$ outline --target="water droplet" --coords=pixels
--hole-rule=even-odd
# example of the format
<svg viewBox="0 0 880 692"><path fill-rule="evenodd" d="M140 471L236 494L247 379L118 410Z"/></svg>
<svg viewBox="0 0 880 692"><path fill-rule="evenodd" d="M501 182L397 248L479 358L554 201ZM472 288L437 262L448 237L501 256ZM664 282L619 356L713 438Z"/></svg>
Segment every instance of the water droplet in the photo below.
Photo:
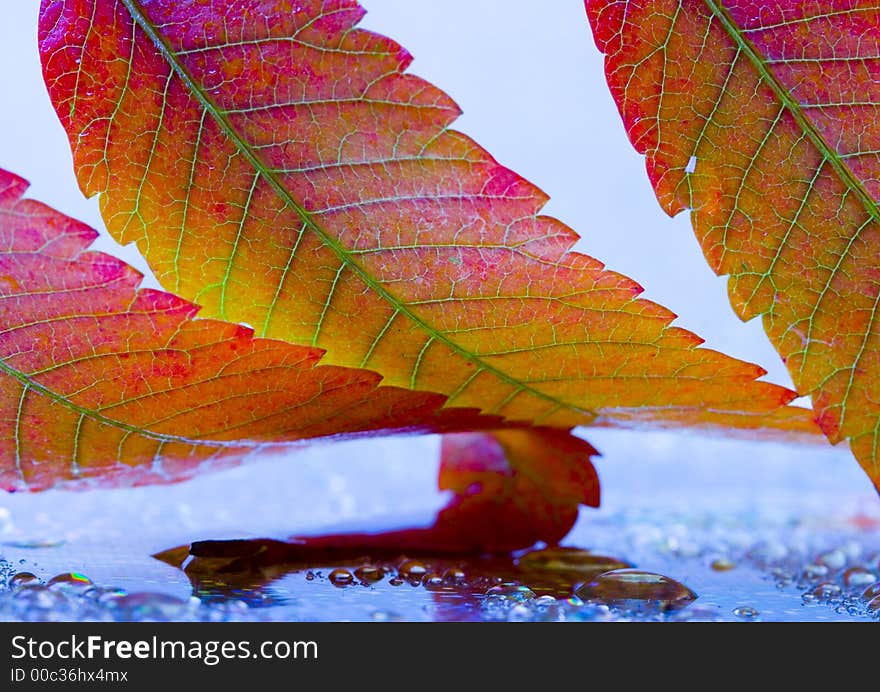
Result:
<svg viewBox="0 0 880 692"><path fill-rule="evenodd" d="M20 572L13 575L9 580L9 587L14 588L30 584L39 584L39 579L33 573L27 572Z"/></svg>
<svg viewBox="0 0 880 692"><path fill-rule="evenodd" d="M316 577L315 573L311 570L308 570L305 575L305 579L308 581L313 581Z"/></svg>
<svg viewBox="0 0 880 692"><path fill-rule="evenodd" d="M810 592L819 602L826 602L831 600L840 596L842 591L841 587L836 584L829 582L821 582Z"/></svg>
<svg viewBox="0 0 880 692"><path fill-rule="evenodd" d="M727 558L719 558L712 561L710 565L711 569L718 572L724 572L732 570L736 567L736 563L731 560Z"/></svg>
<svg viewBox="0 0 880 692"><path fill-rule="evenodd" d="M342 587L351 584L354 580L354 576L349 570L341 568L336 568L328 576L329 581L336 586Z"/></svg>
<svg viewBox="0 0 880 692"><path fill-rule="evenodd" d="M424 587L429 590L439 590L446 587L446 583L442 576L436 573L427 574L422 581Z"/></svg>
<svg viewBox="0 0 880 692"><path fill-rule="evenodd" d="M808 564L802 569L800 582L806 584L816 582L828 576L829 572L829 568L825 565L815 564Z"/></svg>
<svg viewBox="0 0 880 692"><path fill-rule="evenodd" d="M843 583L848 589L855 590L861 589L877 582L877 578L874 573L863 567L859 566L855 566L846 570L843 575Z"/></svg>
<svg viewBox="0 0 880 692"><path fill-rule="evenodd" d="M581 586L575 591L576 595L585 601L596 601L612 606L641 609L648 608L663 611L682 608L696 599L697 595L684 585L670 578L658 574L632 569L623 569L608 572Z"/></svg>
<svg viewBox="0 0 880 692"><path fill-rule="evenodd" d="M489 588L485 595L490 598L496 598L519 602L523 602L532 600L536 598L535 593L526 586L514 583L506 583Z"/></svg>
<svg viewBox="0 0 880 692"><path fill-rule="evenodd" d="M379 581L384 578L385 573L381 568L371 564L366 564L355 569L354 575L361 581L370 583Z"/></svg>
<svg viewBox="0 0 880 692"><path fill-rule="evenodd" d="M582 549L559 547L527 552L519 558L518 565L521 569L533 571L553 571L584 572L590 574L598 574L617 569L632 567L631 563L612 557L594 554Z"/></svg>
<svg viewBox="0 0 880 692"><path fill-rule="evenodd" d="M443 575L443 580L450 584L463 584L466 578L466 573L461 568L453 567L446 570Z"/></svg>
<svg viewBox="0 0 880 692"><path fill-rule="evenodd" d="M880 613L880 596L877 596L868 603L866 607L867 612L872 615Z"/></svg>
<svg viewBox="0 0 880 692"><path fill-rule="evenodd" d="M91 580L83 574L71 572L56 575L47 582L47 587L54 590L71 591L83 591L94 585Z"/></svg>
<svg viewBox="0 0 880 692"><path fill-rule="evenodd" d="M824 553L817 557L816 564L826 566L828 569L833 570L841 569L846 565L847 559L846 554L842 551L838 549L834 549Z"/></svg>
<svg viewBox="0 0 880 692"><path fill-rule="evenodd" d="M738 618L744 620L754 620L758 618L760 614L759 611L752 607L748 606L740 606L733 609L733 614Z"/></svg>
<svg viewBox="0 0 880 692"><path fill-rule="evenodd" d="M420 581L423 576L427 573L427 567L421 562L417 560L406 560L398 566L398 576L411 581L416 580Z"/></svg>
<svg viewBox="0 0 880 692"><path fill-rule="evenodd" d="M861 599L865 601L870 601L880 595L880 582L877 582L872 585L866 588L862 594Z"/></svg>
<svg viewBox="0 0 880 692"><path fill-rule="evenodd" d="M390 579L388 583L392 586L399 586L403 584L404 584L404 580L397 577L393 577L395 578Z"/></svg>

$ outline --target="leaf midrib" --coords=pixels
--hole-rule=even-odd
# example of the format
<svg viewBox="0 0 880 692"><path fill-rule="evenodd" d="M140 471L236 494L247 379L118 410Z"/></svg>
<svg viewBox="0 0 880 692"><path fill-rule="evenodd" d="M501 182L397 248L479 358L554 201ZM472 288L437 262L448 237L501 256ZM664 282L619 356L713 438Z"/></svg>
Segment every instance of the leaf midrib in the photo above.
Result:
<svg viewBox="0 0 880 692"><path fill-rule="evenodd" d="M433 340L441 342L465 359L521 392L525 391L558 407L565 407L581 414L596 415L582 408L541 391L496 368L434 328L411 310L407 304L392 294L352 257L352 253L316 222L311 213L298 203L273 171L267 167L254 151L251 146L181 63L165 39L147 18L136 0L120 0L129 12L132 18L145 33L172 69L259 174L266 180L279 196L300 218L303 223L310 229L333 251L343 264L353 270L365 284L398 311L418 326Z"/></svg>
<svg viewBox="0 0 880 692"><path fill-rule="evenodd" d="M867 211L876 221L880 222L880 208L857 177L836 150L829 145L810 118L806 115L798 102L770 69L767 62L748 38L743 35L741 29L724 6L714 0L704 0L705 4L722 25L736 45L744 52L763 79L782 102L804 132L821 153L824 160L828 162L846 185L857 195Z"/></svg>
<svg viewBox="0 0 880 692"><path fill-rule="evenodd" d="M803 132L822 154L823 160L829 163L846 187L855 194L862 204L865 210L875 223L880 223L880 208L859 179L836 150L831 147L798 102L776 76L765 59L748 38L744 36L739 26L724 6L715 0L703 0L709 10L721 23L725 30L738 47L744 52L763 80L773 91L793 117ZM843 411L841 418L841 427L847 411L847 405L853 384L856 368L864 354L871 328L869 323L860 349L854 358L849 381L842 399ZM877 295L871 315L871 322L877 318L877 307L880 302L880 293ZM865 224L862 224L855 233L859 233ZM855 236L849 240L851 244ZM801 367L805 366L805 359Z"/></svg>

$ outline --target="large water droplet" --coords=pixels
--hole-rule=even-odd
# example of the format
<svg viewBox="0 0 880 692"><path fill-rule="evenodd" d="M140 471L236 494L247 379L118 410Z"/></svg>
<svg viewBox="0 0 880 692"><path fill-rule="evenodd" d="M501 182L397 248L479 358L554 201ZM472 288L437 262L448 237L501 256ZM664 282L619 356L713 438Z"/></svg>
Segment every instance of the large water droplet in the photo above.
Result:
<svg viewBox="0 0 880 692"><path fill-rule="evenodd" d="M622 569L605 573L576 589L576 595L585 601L595 601L618 607L638 609L674 610L684 607L696 599L697 595L683 584L663 575L632 569Z"/></svg>

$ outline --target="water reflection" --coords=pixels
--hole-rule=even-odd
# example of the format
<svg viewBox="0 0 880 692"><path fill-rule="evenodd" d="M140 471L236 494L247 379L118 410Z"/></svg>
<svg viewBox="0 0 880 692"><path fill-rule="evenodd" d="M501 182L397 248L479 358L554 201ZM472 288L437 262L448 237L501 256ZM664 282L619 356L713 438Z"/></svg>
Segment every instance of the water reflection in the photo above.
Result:
<svg viewBox="0 0 880 692"><path fill-rule="evenodd" d="M194 596L204 601L240 600L252 607L275 605L291 598L329 597L316 588L321 584L330 584L342 590L367 588L377 592L376 600L388 605L401 598L392 592L416 588L435 619L450 620L497 619L494 615L504 615L507 608L526 601L541 600L534 608L560 602L569 603L571 596L579 586L606 572L632 566L624 560L573 547L556 547L496 555L462 555L422 551L402 552L380 544L385 541L369 540L359 545L350 536L333 546L323 537L287 542L267 539L216 541L202 541L164 551L155 557L184 571L192 584ZM282 579L297 575L296 588L275 588ZM329 604L343 618L345 603Z"/></svg>

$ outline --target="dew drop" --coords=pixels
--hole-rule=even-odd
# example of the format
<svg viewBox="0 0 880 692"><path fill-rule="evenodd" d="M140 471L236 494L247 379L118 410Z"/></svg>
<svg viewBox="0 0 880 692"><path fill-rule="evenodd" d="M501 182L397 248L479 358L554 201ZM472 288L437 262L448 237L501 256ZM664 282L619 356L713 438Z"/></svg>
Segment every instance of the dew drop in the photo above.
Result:
<svg viewBox="0 0 880 692"><path fill-rule="evenodd" d="M717 572L724 572L732 570L736 567L736 563L731 560L727 558L720 558L713 560L710 564L711 569Z"/></svg>
<svg viewBox="0 0 880 692"><path fill-rule="evenodd" d="M354 580L354 576L348 569L338 568L329 573L328 579L331 583L339 587L345 586L351 584Z"/></svg>
<svg viewBox="0 0 880 692"><path fill-rule="evenodd" d="M829 569L826 565L816 564L808 564L803 569L801 575L801 583L811 583L819 581L829 575Z"/></svg>
<svg viewBox="0 0 880 692"><path fill-rule="evenodd" d="M855 566L846 570L843 575L843 583L848 589L857 590L871 585L877 582L877 576L866 568L859 566Z"/></svg>
<svg viewBox="0 0 880 692"><path fill-rule="evenodd" d="M371 564L366 564L355 569L354 575L361 581L370 583L379 581L384 578L385 573L381 568Z"/></svg>
<svg viewBox="0 0 880 692"><path fill-rule="evenodd" d="M876 582L870 586L865 589L860 598L865 601L870 601L876 597L880 596L880 582Z"/></svg>
<svg viewBox="0 0 880 692"><path fill-rule="evenodd" d="M582 585L575 592L578 597L585 601L595 601L613 606L640 609L648 608L663 611L680 609L696 599L697 595L684 585L670 578L658 574L632 569L622 569L605 573Z"/></svg>
<svg viewBox="0 0 880 692"><path fill-rule="evenodd" d="M20 572L13 575L9 580L9 587L14 588L30 584L39 584L39 579L33 573L27 572Z"/></svg>
<svg viewBox="0 0 880 692"><path fill-rule="evenodd" d="M411 582L420 582L422 578L427 572L427 566L418 560L407 560L398 566L398 576Z"/></svg>
<svg viewBox="0 0 880 692"><path fill-rule="evenodd" d="M758 610L749 606L740 606L733 609L733 614L738 618L742 620L754 620L758 618L760 614Z"/></svg>
<svg viewBox="0 0 880 692"><path fill-rule="evenodd" d="M89 578L82 574L73 572L57 574L47 582L47 587L53 590L83 591L94 585Z"/></svg>
<svg viewBox="0 0 880 692"><path fill-rule="evenodd" d="M446 585L444 578L440 575L436 573L427 574L422 581L424 587L429 590L438 590L444 588Z"/></svg>
<svg viewBox="0 0 880 692"><path fill-rule="evenodd" d="M463 584L466 578L466 573L461 568L455 567L447 569L443 574L443 580L449 584Z"/></svg>
<svg viewBox="0 0 880 692"><path fill-rule="evenodd" d="M821 582L810 592L819 602L827 602L840 596L842 591L841 587L831 582Z"/></svg>

